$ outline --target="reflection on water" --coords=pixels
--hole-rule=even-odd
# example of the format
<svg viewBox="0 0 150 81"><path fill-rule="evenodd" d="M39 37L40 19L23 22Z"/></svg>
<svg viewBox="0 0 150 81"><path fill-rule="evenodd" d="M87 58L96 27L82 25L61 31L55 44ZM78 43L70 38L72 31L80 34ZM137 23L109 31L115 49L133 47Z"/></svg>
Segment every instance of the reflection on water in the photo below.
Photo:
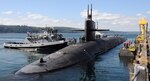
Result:
<svg viewBox="0 0 150 81"><path fill-rule="evenodd" d="M123 63L124 67L131 67L129 66L133 63L134 57L119 57L121 63Z"/></svg>
<svg viewBox="0 0 150 81"><path fill-rule="evenodd" d="M129 73L135 71L133 70L134 66L133 65L134 57L129 57L125 56L127 57L120 57L120 62L122 62L125 68L126 67L130 70L128 71Z"/></svg>
<svg viewBox="0 0 150 81"><path fill-rule="evenodd" d="M95 69L94 64L94 60L93 62L89 62L85 64L84 64L83 68L85 72L83 75L83 76L80 81L96 81Z"/></svg>
<svg viewBox="0 0 150 81"><path fill-rule="evenodd" d="M19 39L18 41L22 41L20 39L22 39L25 37L22 37L26 35L22 34L12 34L14 36L11 36L11 34L4 34L0 35L0 39L3 39L5 40L0 40L0 81L129 81L129 72L127 68L126 68L130 62L126 61L126 59L120 59L118 56L119 50L121 46L119 46L115 48L104 54L97 57L96 61L89 63L84 63L78 64L62 69L56 71L38 74L30 75L14 75L15 72L26 65L40 58L41 57L46 56L43 54L39 54L22 51L17 50L5 49L4 49L2 45L4 42L8 42L5 39L15 39ZM66 32L65 36L72 37L79 37L79 34L74 33L72 34L69 33L68 35ZM130 36L130 38L133 38L133 36L129 34L125 36Z"/></svg>

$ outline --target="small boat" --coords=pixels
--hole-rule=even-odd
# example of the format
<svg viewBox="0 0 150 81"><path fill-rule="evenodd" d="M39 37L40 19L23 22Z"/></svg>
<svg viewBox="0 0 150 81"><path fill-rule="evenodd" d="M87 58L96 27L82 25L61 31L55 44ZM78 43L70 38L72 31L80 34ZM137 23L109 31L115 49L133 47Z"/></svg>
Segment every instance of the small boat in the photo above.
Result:
<svg viewBox="0 0 150 81"><path fill-rule="evenodd" d="M131 44L133 43L129 40L128 40L124 42L124 46L120 49L119 56L124 57L124 56L129 57L134 57L137 52L137 46L135 44Z"/></svg>
<svg viewBox="0 0 150 81"><path fill-rule="evenodd" d="M50 32L44 31L44 33L31 33L27 32L27 37L25 37L25 41L23 42L7 42L3 44L4 48L19 49L32 52L47 53L51 53L67 46L68 46L67 42L68 43L65 39L66 38L63 38L62 34L58 34L56 30L54 30Z"/></svg>

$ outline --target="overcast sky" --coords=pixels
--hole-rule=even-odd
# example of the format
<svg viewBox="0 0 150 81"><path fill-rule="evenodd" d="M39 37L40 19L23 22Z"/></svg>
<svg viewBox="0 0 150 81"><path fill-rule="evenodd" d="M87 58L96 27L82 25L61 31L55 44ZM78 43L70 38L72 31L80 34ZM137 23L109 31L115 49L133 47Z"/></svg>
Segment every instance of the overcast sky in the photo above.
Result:
<svg viewBox="0 0 150 81"><path fill-rule="evenodd" d="M99 23L99 28L106 28L111 30L120 31L139 31L138 20L143 17L150 21L150 0L0 0L0 24L7 25L21 25L40 26L66 26L80 28L84 28L84 22L86 18L86 13L87 5L92 3L93 5L93 20L94 20Z"/></svg>

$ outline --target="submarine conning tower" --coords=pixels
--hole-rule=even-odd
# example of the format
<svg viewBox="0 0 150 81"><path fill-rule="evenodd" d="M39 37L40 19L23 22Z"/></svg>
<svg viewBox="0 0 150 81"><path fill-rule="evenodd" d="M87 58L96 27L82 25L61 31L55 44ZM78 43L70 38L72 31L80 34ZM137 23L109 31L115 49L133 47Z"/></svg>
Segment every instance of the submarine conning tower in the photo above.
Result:
<svg viewBox="0 0 150 81"><path fill-rule="evenodd" d="M92 30L95 30L95 23L92 19L92 6L91 4L91 9L89 11L89 6L88 4L87 14L87 18L85 22L85 36L86 42L95 40L95 31Z"/></svg>
<svg viewBox="0 0 150 81"><path fill-rule="evenodd" d="M87 18L85 22L85 38L86 42L91 41L95 41L95 36L96 38L95 33L95 31L109 31L109 29L96 29L95 27L95 23L92 19L92 5L91 3L91 8L89 11L89 6L88 4L87 14Z"/></svg>

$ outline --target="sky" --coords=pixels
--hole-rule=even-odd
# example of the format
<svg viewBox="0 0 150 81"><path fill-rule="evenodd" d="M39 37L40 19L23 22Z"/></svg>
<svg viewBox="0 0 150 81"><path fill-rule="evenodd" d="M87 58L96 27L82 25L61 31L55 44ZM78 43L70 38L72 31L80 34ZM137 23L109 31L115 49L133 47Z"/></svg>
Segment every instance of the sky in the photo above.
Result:
<svg viewBox="0 0 150 81"><path fill-rule="evenodd" d="M116 31L139 31L139 27L138 23L139 19L144 18L148 20L149 22L150 18L150 0L0 0L0 24L3 25L25 25L41 27L50 26L48 27L59 26L63 26L79 28L84 28L84 23L86 19L86 15L87 7L88 3L93 5L93 20L98 23L98 27L101 28L108 29Z"/></svg>

